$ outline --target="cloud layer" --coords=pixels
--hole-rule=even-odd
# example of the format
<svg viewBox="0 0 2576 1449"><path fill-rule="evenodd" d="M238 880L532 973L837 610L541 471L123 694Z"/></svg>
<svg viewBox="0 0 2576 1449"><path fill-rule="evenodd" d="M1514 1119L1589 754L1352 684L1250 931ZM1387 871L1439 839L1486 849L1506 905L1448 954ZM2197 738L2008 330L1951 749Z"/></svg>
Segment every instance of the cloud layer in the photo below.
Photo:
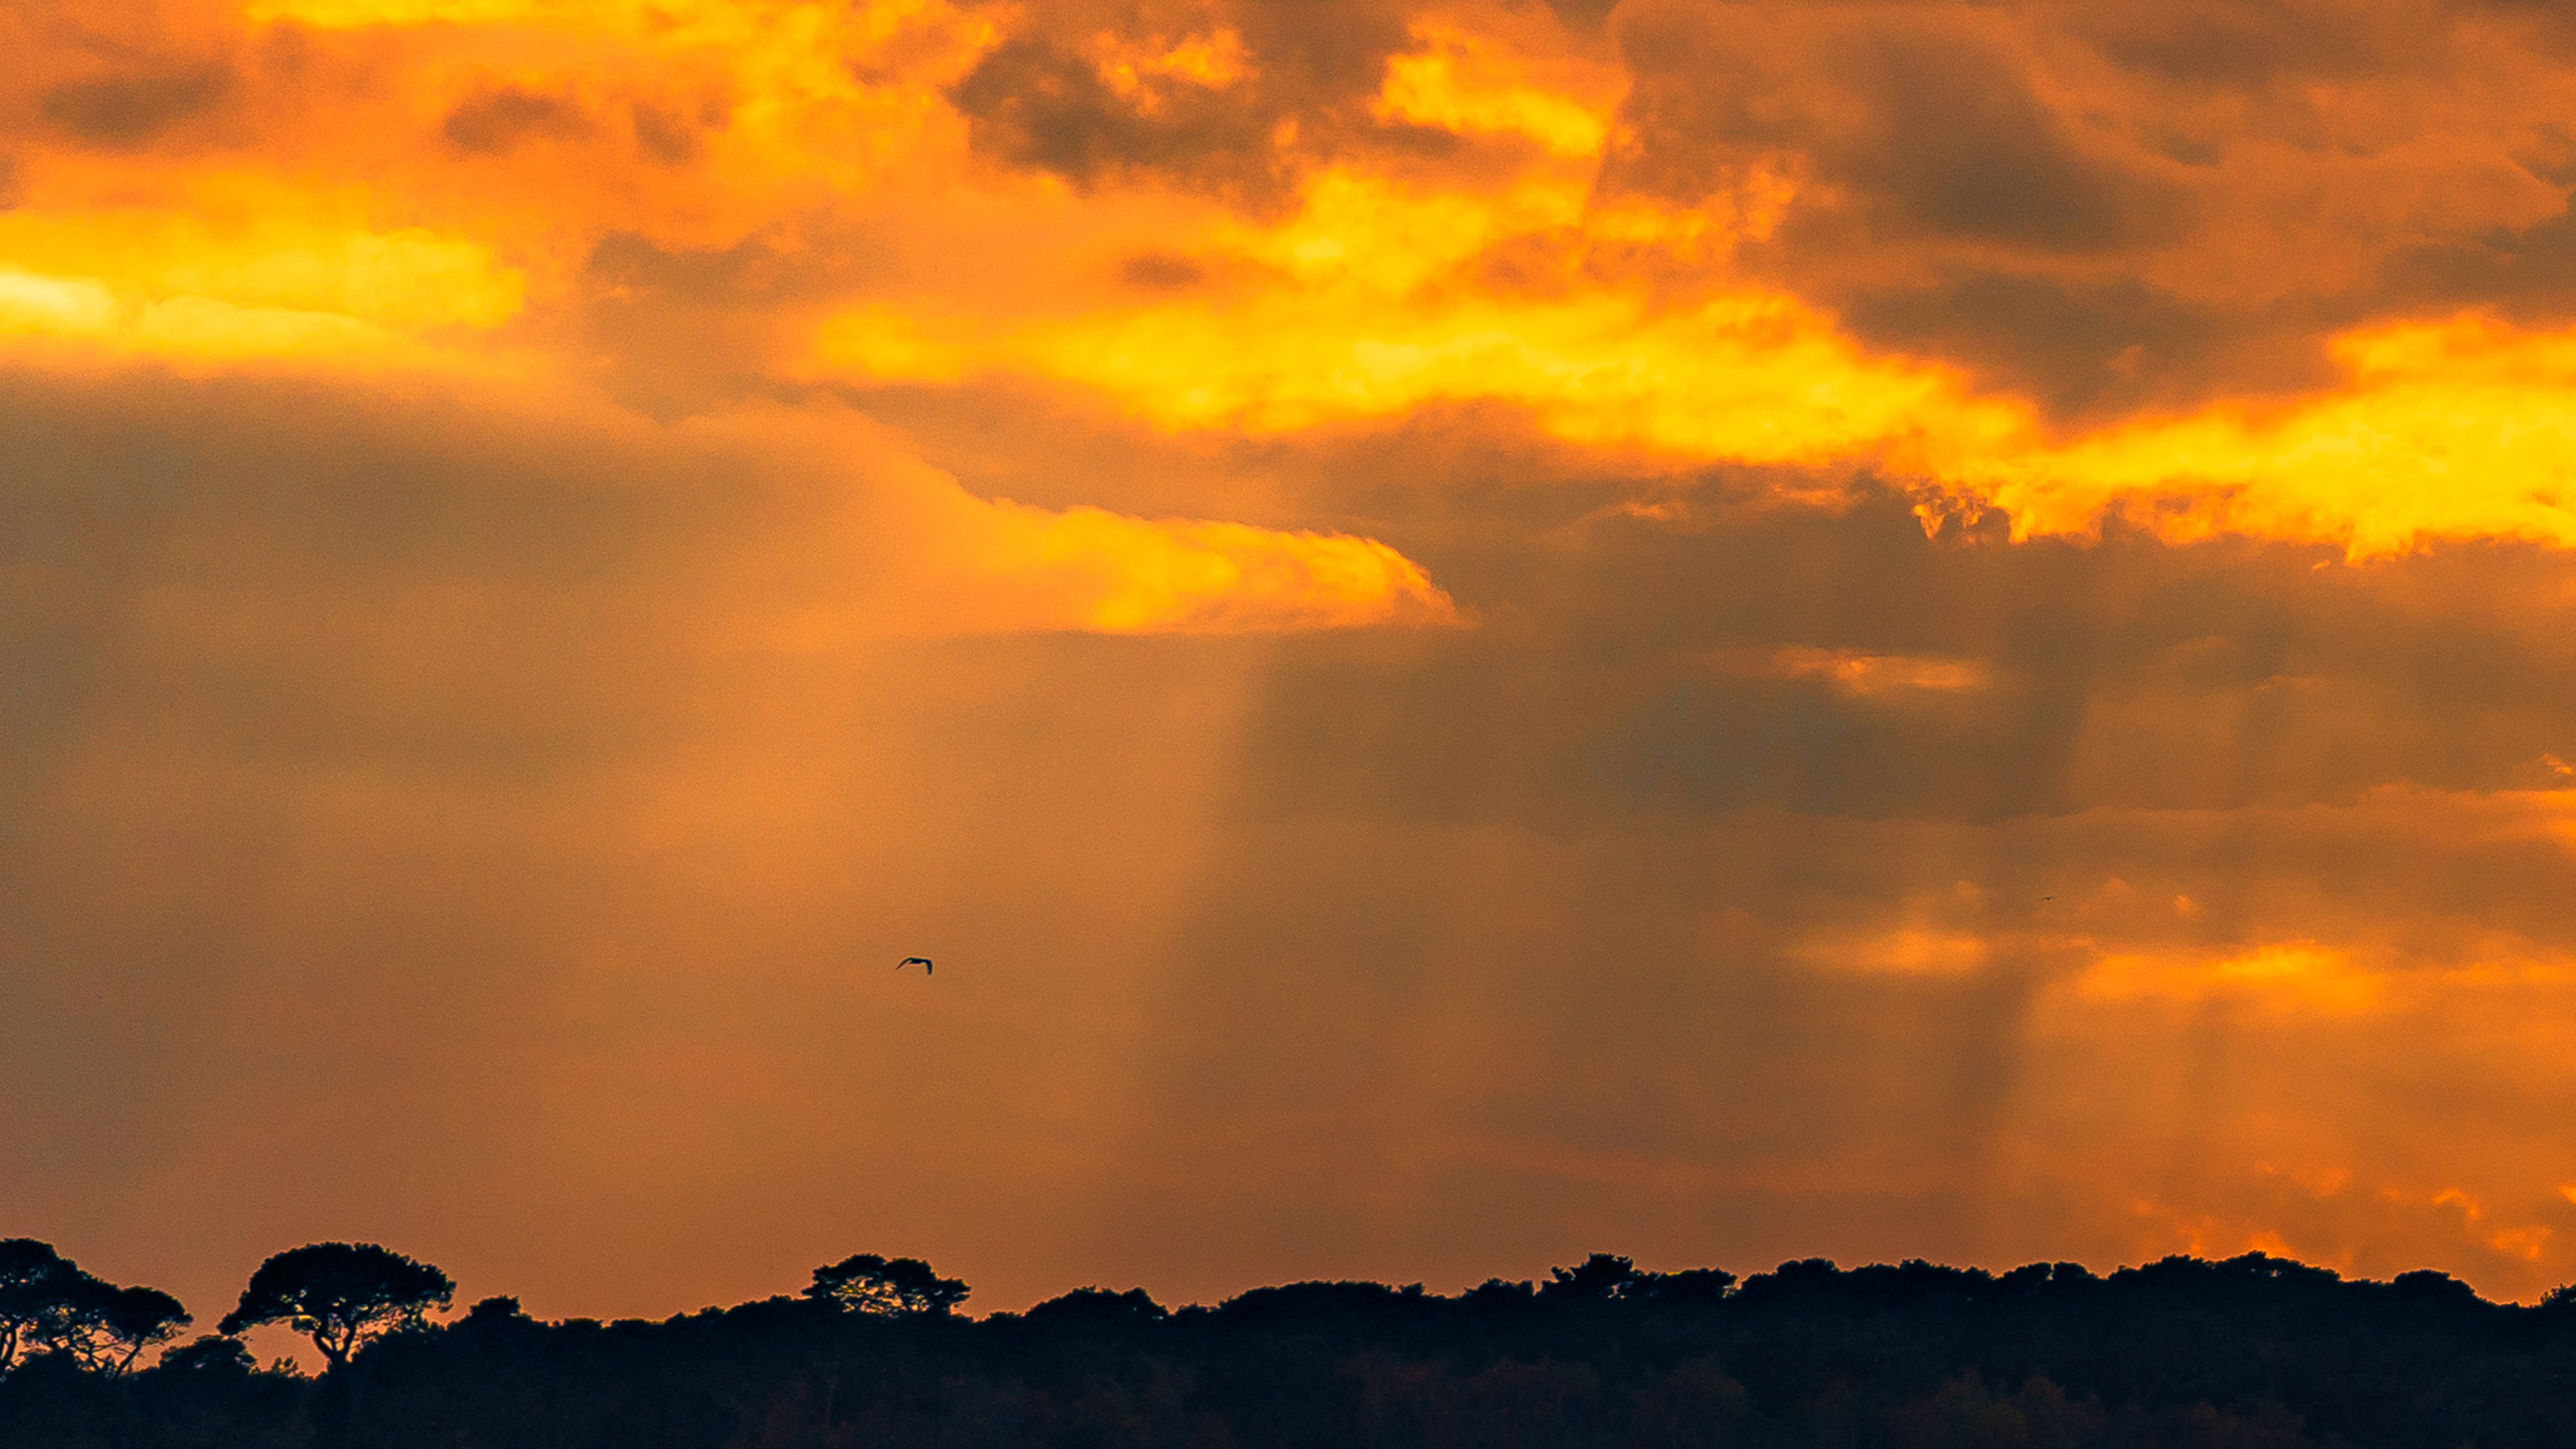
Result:
<svg viewBox="0 0 2576 1449"><path fill-rule="evenodd" d="M599 0L40 0L0 25L0 1067L0 1215L105 1273L218 1305L261 1255L309 1238L382 1239L546 1313L664 1313L781 1290L851 1250L927 1256L1002 1308L1098 1280L1189 1298L1307 1274L1466 1283L1611 1249L1660 1267L1806 1256L2110 1261L2259 1247L2376 1275L2429 1264L2526 1298L2576 1275L2565 1061L2574 1042L2575 318L2566 281L2576 33L2527 5L1157 4Z"/></svg>

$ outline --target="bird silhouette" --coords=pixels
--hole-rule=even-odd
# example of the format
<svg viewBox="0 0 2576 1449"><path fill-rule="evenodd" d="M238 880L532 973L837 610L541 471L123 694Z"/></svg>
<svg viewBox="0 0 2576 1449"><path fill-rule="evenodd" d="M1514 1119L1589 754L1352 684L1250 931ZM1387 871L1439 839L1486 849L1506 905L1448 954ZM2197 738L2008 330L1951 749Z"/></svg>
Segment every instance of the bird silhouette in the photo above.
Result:
<svg viewBox="0 0 2576 1449"><path fill-rule="evenodd" d="M918 963L925 968L925 976L934 974L933 964L930 958L914 956L904 958L896 968L899 972L903 967Z"/></svg>

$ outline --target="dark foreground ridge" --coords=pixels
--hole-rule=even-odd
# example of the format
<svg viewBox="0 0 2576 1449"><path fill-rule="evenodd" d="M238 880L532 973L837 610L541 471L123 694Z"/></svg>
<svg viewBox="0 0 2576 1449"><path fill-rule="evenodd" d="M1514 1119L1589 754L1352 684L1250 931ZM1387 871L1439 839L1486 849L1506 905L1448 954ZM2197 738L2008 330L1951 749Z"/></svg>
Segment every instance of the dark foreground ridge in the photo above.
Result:
<svg viewBox="0 0 2576 1449"><path fill-rule="evenodd" d="M2260 1253L2218 1262L2179 1257L2098 1277L2076 1264L2032 1265L1998 1275L1915 1262L1842 1271L1820 1259L1744 1279L1712 1269L1656 1275L1604 1254L1539 1283L1494 1281L1453 1297L1371 1283L1298 1283L1170 1312L1138 1290L1081 1289L1020 1314L958 1315L967 1287L917 1260L861 1255L818 1269L804 1293L655 1321L531 1320L512 1298L487 1298L443 1326L426 1316L453 1294L444 1273L373 1245L317 1244L270 1258L223 1327L284 1323L315 1338L331 1365L319 1378L256 1365L235 1337L203 1336L138 1369L141 1348L174 1339L187 1314L165 1295L99 1283L38 1242L0 1242L0 1444L10 1448L367 1449L820 1449L857 1446L1269 1449L1273 1446L1643 1446L2257 1449L2576 1445L2576 1288L2531 1307L2491 1304L2439 1272L2362 1282Z"/></svg>

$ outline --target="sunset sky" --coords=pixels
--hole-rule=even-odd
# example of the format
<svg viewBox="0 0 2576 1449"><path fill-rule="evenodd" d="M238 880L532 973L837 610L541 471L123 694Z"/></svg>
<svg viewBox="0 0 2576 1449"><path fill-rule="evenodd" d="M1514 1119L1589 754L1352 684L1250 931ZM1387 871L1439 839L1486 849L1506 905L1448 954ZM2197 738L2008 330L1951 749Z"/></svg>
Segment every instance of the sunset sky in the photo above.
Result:
<svg viewBox="0 0 2576 1449"><path fill-rule="evenodd" d="M315 1239L381 1241L543 1316L658 1316L799 1289L813 1266L862 1250L928 1258L992 1312L1096 1282L1180 1303L1316 1276L1464 1286L1612 1250L1653 1268L1926 1258L1968 1265L2272 1251L2369 1277L2431 1266L2524 1301L2576 1277L2576 22L2527 0L1408 4L1395 0L15 0L0 9L0 1182L0 1231L183 1297L207 1328L264 1255Z"/></svg>

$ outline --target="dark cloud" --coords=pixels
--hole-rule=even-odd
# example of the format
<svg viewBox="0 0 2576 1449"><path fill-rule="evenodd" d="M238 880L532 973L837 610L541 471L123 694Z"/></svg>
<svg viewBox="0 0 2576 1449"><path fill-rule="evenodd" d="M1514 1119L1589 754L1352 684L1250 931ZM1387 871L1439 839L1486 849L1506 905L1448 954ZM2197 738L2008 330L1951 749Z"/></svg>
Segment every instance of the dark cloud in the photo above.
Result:
<svg viewBox="0 0 2576 1449"><path fill-rule="evenodd" d="M1387 56L1412 47L1408 23L1418 16L1402 4L1372 0L1257 0L1232 7L1225 15L1241 29L1257 60L1271 67L1273 85L1287 88L1317 110L1374 96L1383 79Z"/></svg>
<svg viewBox="0 0 2576 1449"><path fill-rule="evenodd" d="M1158 88L1150 111L1119 95L1100 75L1092 61L1043 37L1018 37L996 48L951 92L951 99L969 119L974 146L1012 166L1050 171L1085 186L1130 173L1168 173L1231 189L1259 188L1272 178L1278 166L1271 140L1274 117L1260 105L1258 92L1233 93L1185 84Z"/></svg>
<svg viewBox="0 0 2576 1449"><path fill-rule="evenodd" d="M1620 46L1636 82L1623 111L1637 138L1616 179L1690 200L1720 188L1729 170L1766 157L1802 157L1820 183L1851 192L1872 241L1901 241L1911 235L1995 243L2042 253L2093 252L2172 239L2186 221L2186 196L2173 182L2084 138L2032 88L2030 62L2007 47L1989 23L1940 8L1770 11L1675 2L1625 8L1619 16Z"/></svg>
<svg viewBox="0 0 2576 1449"><path fill-rule="evenodd" d="M455 147L471 153L497 155L533 139L569 139L587 134L591 127L589 117L577 101L564 97L525 90L512 85L477 92L453 108L442 123L442 135Z"/></svg>
<svg viewBox="0 0 2576 1449"><path fill-rule="evenodd" d="M2412 249L2391 257L2380 276L2388 298L2416 307L2436 306L2497 311L2533 326L2559 326L2576 317L2576 208L2522 230L2497 229L2480 236Z"/></svg>
<svg viewBox="0 0 2576 1449"><path fill-rule="evenodd" d="M1639 811L1691 815L1765 808L1828 816L1971 822L2102 808L2219 810L2337 801L2391 779L2462 791L2523 788L2576 696L2547 684L2564 648L2515 616L2561 566L2542 549L2468 547L2401 563L2317 570L2330 550L2220 542L2182 550L2116 528L2100 543L2004 544L1993 531L1926 542L1916 519L1892 499L1837 517L1794 509L1696 530L1614 515L1583 526L1584 548L1545 568L1472 539L1417 534L1401 514L1374 523L1476 606L1549 621L1381 654L1306 643L1284 646L1246 782L1267 809L1443 821L1517 819L1553 831L1587 831ZM1862 693L1822 673L1766 673L1731 662L1785 645L1981 665L1974 685ZM2480 577L2518 579L2474 625L2458 611Z"/></svg>
<svg viewBox="0 0 2576 1449"><path fill-rule="evenodd" d="M1603 27L1617 7L1619 0L1547 0L1548 9L1571 31L1596 31Z"/></svg>
<svg viewBox="0 0 2576 1449"><path fill-rule="evenodd" d="M1012 166L1049 171L1086 186L1127 175L1215 191L1258 206L1279 203L1310 159L1384 147L1455 149L1456 137L1379 123L1368 111L1389 56L1411 45L1401 9L1373 0L1336 0L1320 5L1292 0L1257 0L1213 7L1147 7L1110 14L1050 9L988 54L949 94L968 119L976 149ZM1145 73L1124 93L1104 78L1098 47L1106 40L1142 53L1223 29L1242 37L1246 73L1219 87Z"/></svg>
<svg viewBox="0 0 2576 1449"><path fill-rule="evenodd" d="M1876 347L1938 357L1964 365L1986 389L2025 396L2060 418L2109 419L2150 406L2188 404L2235 381L2237 369L2219 365L2249 321L2128 278L2091 282L2001 272L1969 272L1931 284L1855 294L1842 304L1843 320ZM2318 353L2308 381L2327 380L2327 361ZM2307 318L2297 318L2289 329L2303 343L2310 334Z"/></svg>
<svg viewBox="0 0 2576 1449"><path fill-rule="evenodd" d="M149 144L174 128L212 112L233 95L239 80L231 67L219 62L205 62L66 82L46 91L39 102L43 117L57 128L88 145L127 150Z"/></svg>
<svg viewBox="0 0 2576 1449"><path fill-rule="evenodd" d="M1127 258L1120 263L1120 278L1126 285L1149 291L1166 291L1182 289L1197 285L1205 279L1205 269L1187 257L1165 252L1145 252Z"/></svg>
<svg viewBox="0 0 2576 1449"><path fill-rule="evenodd" d="M2528 84L2545 89L2548 65L2491 23L2425 6L2308 9L2224 4L2171 13L2149 7L1747 6L1644 0L1620 9L1612 26L1636 82L1625 107L1637 144L1607 169L1606 184L1683 200L1728 191L1758 169L1793 175L1800 189L1778 231L1738 251L1738 264L1842 315L1873 342L1947 358L2042 405L2061 426L2092 425L2132 408L2184 408L2227 395L2278 394L2332 382L2327 337L2377 320L2492 304L2537 321L2558 317L2560 223L2535 218L2575 155L2555 121L2481 85L2454 86L2435 78L2529 67ZM2429 135L2488 136L2492 145L2430 146Z"/></svg>
<svg viewBox="0 0 2576 1449"><path fill-rule="evenodd" d="M2417 62L2441 46L2450 17L2441 5L2412 0L2389 3L2349 3L2345 0L2191 0L2170 5L2068 5L2051 15L2071 33L2088 40L2116 64L2190 85L2216 89L2275 85L2305 79L2339 79L2382 73Z"/></svg>
<svg viewBox="0 0 2576 1449"><path fill-rule="evenodd" d="M640 101L631 108L631 119L638 146L653 159L667 165L680 165L696 159L704 149L701 134L691 119L674 110Z"/></svg>
<svg viewBox="0 0 2576 1449"><path fill-rule="evenodd" d="M1889 197L1912 223L1941 236L1972 238L2045 251L2097 251L2173 239L2185 224L2185 196L2177 187L2136 165L2114 162L2079 145L2069 121L2041 102L2018 69L1993 49L1970 38L1929 32L1879 34L1856 48L1844 76L1874 112L1874 126L1863 135L1818 147L1834 180L1847 178L1871 195Z"/></svg>

